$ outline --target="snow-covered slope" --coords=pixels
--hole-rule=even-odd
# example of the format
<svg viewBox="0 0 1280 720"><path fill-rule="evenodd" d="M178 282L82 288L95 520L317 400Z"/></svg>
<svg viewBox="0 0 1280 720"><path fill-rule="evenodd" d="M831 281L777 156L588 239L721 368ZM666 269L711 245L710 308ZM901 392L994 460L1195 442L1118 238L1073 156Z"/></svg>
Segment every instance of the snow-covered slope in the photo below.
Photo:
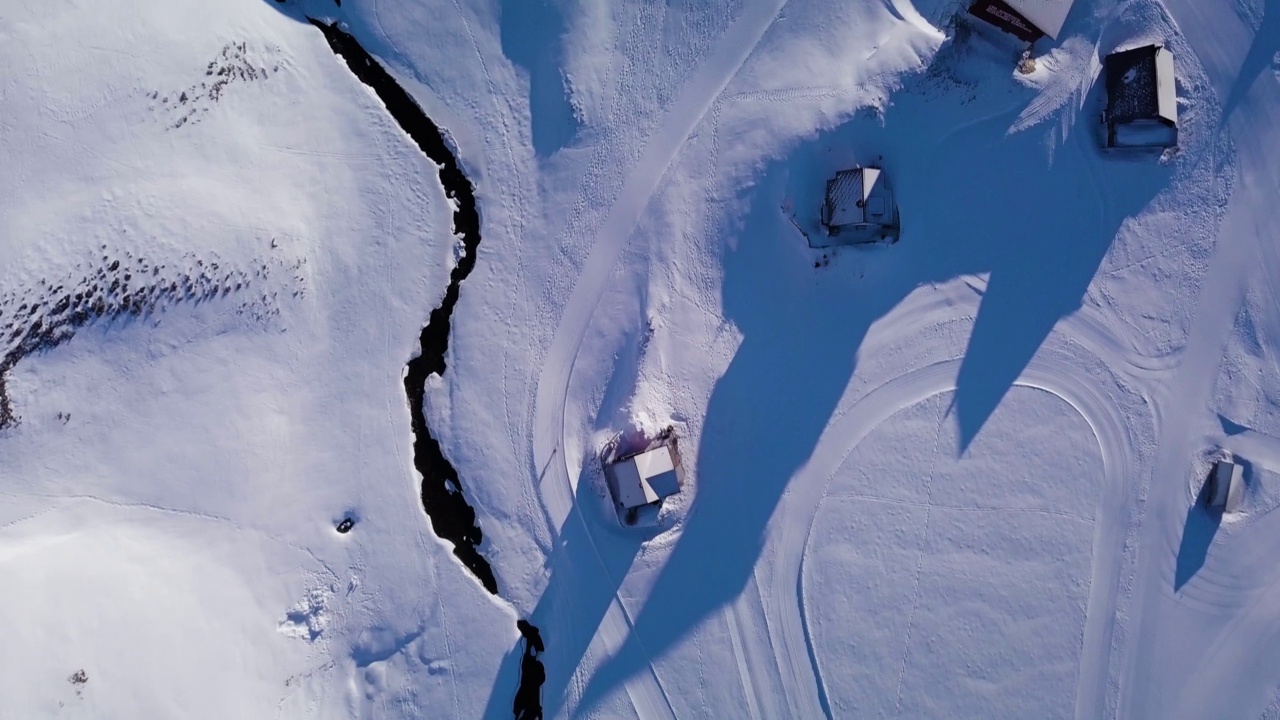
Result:
<svg viewBox="0 0 1280 720"><path fill-rule="evenodd" d="M4 202L3 284L8 295L0 321L17 323L21 304L45 303L36 314L50 324L51 305L103 270L102 295L117 281L132 289L208 274L222 284L209 295L174 291L161 306L92 321L55 349L23 358L7 375L18 425L3 432L0 560L11 588L0 611L13 621L0 662L7 674L0 715L15 717L347 717L481 714L506 652L517 638L513 614L494 602L432 534L419 505L401 373L429 309L439 302L453 256L450 210L433 168L392 122L375 98L334 58L319 32L259 2L13 7L4 10ZM334 529L348 515L358 521L348 535ZM80 669L87 682L67 682Z"/></svg>
<svg viewBox="0 0 1280 720"><path fill-rule="evenodd" d="M1038 47L1034 72L956 19L960 3L731 0L715 3L234 0L224 3L66 3L1 9L0 265L0 565L12 582L0 615L23 620L0 654L0 716L509 717L522 668L521 617L542 631L541 689L544 712L555 717L1255 717L1280 707L1274 556L1280 432L1273 166L1279 9L1247 1L1222 7L1181 0L1077 1L1058 40ZM439 170L306 18L335 22L378 59L438 126L474 189L482 236L448 324L447 373L427 373L423 416L474 510L496 595L457 559L423 512L404 372L463 252ZM1116 47L1165 42L1177 61L1182 147L1163 158L1102 155L1097 148L1100 59ZM649 531L619 528L606 502L596 452L609 437L670 426L679 434L687 484ZM878 160L898 197L904 231L895 246L815 252L802 236L834 171ZM1209 458L1221 447L1247 460L1245 510L1224 520L1194 505Z"/></svg>

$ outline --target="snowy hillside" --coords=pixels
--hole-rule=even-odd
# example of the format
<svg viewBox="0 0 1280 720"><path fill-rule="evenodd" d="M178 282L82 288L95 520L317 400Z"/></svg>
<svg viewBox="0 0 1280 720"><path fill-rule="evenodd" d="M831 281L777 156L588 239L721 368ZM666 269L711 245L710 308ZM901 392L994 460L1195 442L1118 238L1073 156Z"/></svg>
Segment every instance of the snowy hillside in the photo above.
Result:
<svg viewBox="0 0 1280 720"><path fill-rule="evenodd" d="M1037 41L1030 68L949 0L648 2L228 0L220 3L105 1L0 7L0 567L7 578L0 717L474 718L1280 717L1280 528L1269 513L1280 505L1280 253L1275 242L1280 106L1280 7L1257 0L1076 0L1057 39ZM1172 50L1177 76L1179 148L1160 156L1101 152L1102 62L1110 51L1156 42ZM811 249L828 177L872 162L884 168L902 217L898 243ZM601 449L653 438L670 426L678 439L684 486L645 528L619 525L599 461ZM1229 452L1244 465L1242 507L1225 514L1204 507L1210 463Z"/></svg>

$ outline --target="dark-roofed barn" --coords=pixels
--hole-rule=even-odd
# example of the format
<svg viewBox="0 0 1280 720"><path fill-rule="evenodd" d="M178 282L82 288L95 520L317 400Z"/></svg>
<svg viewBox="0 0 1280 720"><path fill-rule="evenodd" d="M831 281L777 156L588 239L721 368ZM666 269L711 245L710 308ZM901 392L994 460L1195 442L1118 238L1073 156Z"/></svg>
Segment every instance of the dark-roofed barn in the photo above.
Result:
<svg viewBox="0 0 1280 720"><path fill-rule="evenodd" d="M1103 118L1105 129L1104 145L1108 148L1167 148L1176 146L1178 139L1176 85L1173 59L1169 50L1161 45L1149 45L1109 54L1105 59L1104 76L1106 85L1107 103Z"/></svg>
<svg viewBox="0 0 1280 720"><path fill-rule="evenodd" d="M809 240L812 247L886 242L896 242L899 233L898 210L893 194L883 170L877 167L859 167L839 172L827 182L826 198L821 208L821 223L826 232Z"/></svg>

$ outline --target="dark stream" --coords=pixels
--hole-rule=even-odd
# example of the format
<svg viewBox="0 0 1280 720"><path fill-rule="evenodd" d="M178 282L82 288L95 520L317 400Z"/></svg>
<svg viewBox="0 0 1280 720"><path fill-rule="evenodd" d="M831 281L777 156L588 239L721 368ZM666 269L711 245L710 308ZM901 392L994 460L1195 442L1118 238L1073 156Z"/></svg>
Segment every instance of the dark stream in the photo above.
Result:
<svg viewBox="0 0 1280 720"><path fill-rule="evenodd" d="M439 169L439 176L447 196L456 203L452 230L462 241L464 253L450 273L450 281L440 306L432 310L419 338L420 354L408 362L404 384L411 415L415 467L422 476L421 501L435 533L452 544L457 558L470 570L490 593L498 595L497 581L491 567L478 549L484 538L473 508L467 503L460 478L427 425L423 409L425 382L430 374L442 375L446 369L445 356L447 351L452 311L458 302L461 283L475 267L477 249L481 240L479 216L474 189L437 126L399 84L351 35L334 25L308 18L322 32L334 53L344 60L349 69L380 98L395 121ZM539 656L544 651L539 630L523 619L517 622L524 644L520 678L513 709L517 719L542 718L541 689L545 673Z"/></svg>

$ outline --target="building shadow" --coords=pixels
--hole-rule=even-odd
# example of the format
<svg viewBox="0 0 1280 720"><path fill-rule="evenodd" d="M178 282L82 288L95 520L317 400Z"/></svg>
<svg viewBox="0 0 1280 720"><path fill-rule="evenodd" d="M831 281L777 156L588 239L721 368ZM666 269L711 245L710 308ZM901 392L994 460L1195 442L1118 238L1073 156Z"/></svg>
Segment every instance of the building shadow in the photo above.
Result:
<svg viewBox="0 0 1280 720"><path fill-rule="evenodd" d="M763 549L766 527L790 481L810 457L855 372L857 352L870 327L919 286L973 274L989 275L959 374L955 409L963 447L968 446L1056 325L1078 308L1120 226L1168 183L1167 167L1102 157L1086 120L1095 114L1090 103L1076 113L1086 119L1063 138L1053 122L1011 135L1008 130L1024 103L995 112L954 96L899 93L883 118L861 115L814 142L830 146L875 148L898 189L904 231L899 245L876 249L869 276L854 284L847 274L815 270L811 251L777 208L788 173L810 172L787 159L774 163L755 189L751 211L731 233L741 239L723 258L723 313L742 335L741 343L708 401L694 468L696 493L678 539L658 574L621 650L605 661L585 663L594 638L646 536L614 526L586 481L579 483L574 509L546 561L550 580L530 619L546 638L544 701L548 717L562 710L579 667L594 667L577 709L586 713L629 678L672 649L742 592ZM531 95L547 89L555 52L522 30L519 13L544 11L510 8L503 21L503 50L531 73ZM511 663L518 663L519 649L507 657L484 717L504 717L510 708ZM537 153L552 152L568 139L533 128ZM561 19L535 18L527 22L554 27ZM546 115L553 128L557 109Z"/></svg>
<svg viewBox="0 0 1280 720"><path fill-rule="evenodd" d="M1223 415L1218 414L1219 422L1225 436L1229 437L1250 431L1250 428L1235 422Z"/></svg>
<svg viewBox="0 0 1280 720"><path fill-rule="evenodd" d="M810 456L854 373L856 352L873 321L888 311L909 289L907 281L894 288L849 284L845 275L815 273L812 256L801 237L770 201L777 193L766 188L743 223L751 229L724 258L723 306L726 316L743 335L740 346L710 395L696 455L696 494L677 541L650 590L623 651L595 670L578 710L587 714L614 689L697 630L698 625L741 594L763 549L765 528L791 478ZM776 188L784 179L775 171L762 184Z"/></svg>
<svg viewBox="0 0 1280 720"><path fill-rule="evenodd" d="M512 700L516 692L511 689L519 687L523 658L523 640L519 640L504 657L494 682L494 688L490 693L482 718L486 720L510 720L513 716Z"/></svg>
<svg viewBox="0 0 1280 720"><path fill-rule="evenodd" d="M1256 32L1240 68L1224 103L1220 126L1224 126L1234 111L1244 99L1260 74L1274 63L1276 54L1280 49L1280 0L1266 0L1261 23Z"/></svg>
<svg viewBox="0 0 1280 720"><path fill-rule="evenodd" d="M666 653L742 592L763 549L765 528L791 478L810 457L855 370L855 357L869 328L918 287L985 272L989 279L959 371L954 411L963 447L968 446L1061 319L1078 310L1124 220L1142 209L1169 181L1171 169L1148 161L1102 156L1092 122L1099 89L1094 87L1064 138L1060 118L1020 133L1008 130L1025 105L1016 101L1004 110L968 106L964 98L900 94L883 117L863 114L773 166L755 191L757 199L736 248L724 257L724 311L744 336L740 347L711 393L697 455L697 494L680 537L636 621L631 640L654 658ZM840 285L813 273L811 254L774 204L787 194L770 175L828 175L830 159L850 146L879 150L898 193L903 229L898 245L870 250L867 277ZM580 706L587 712L621 682L639 672L645 655L627 650L597 669ZM799 184L820 185L810 177Z"/></svg>
<svg viewBox="0 0 1280 720"><path fill-rule="evenodd" d="M1090 285L1126 219L1138 213L1168 182L1172 171L1166 166L1131 158L1103 158L1087 115L1049 154L1044 130L1007 135L1003 118L969 127L949 142L944 152L954 156L938 158L936 176L919 178L928 196L939 198L939 212L923 217L921 233L953 242L957 247L937 249L940 254L968 254L934 269L930 276L937 281L952 276L956 267L989 276L958 376L955 406L962 452L966 450L1060 320L1079 310ZM973 159L976 147L991 163L985 168L963 167Z"/></svg>
<svg viewBox="0 0 1280 720"><path fill-rule="evenodd" d="M547 158L569 143L578 131L579 122L569 99L568 90L561 67L561 41L566 29L564 14L554 0L503 0L501 8L500 40L503 53L511 62L528 73L531 134L534 151L539 158Z"/></svg>
<svg viewBox="0 0 1280 720"><path fill-rule="evenodd" d="M540 654L545 678L542 688L542 699L545 717L555 717L564 705L567 691L606 614L648 534L643 529L624 529L608 513L589 478L593 470L584 466L598 460L589 452L583 461L573 509L555 541L547 564L550 579L528 621L541 630L546 650ZM524 652L518 643L507 657L491 691L484 718L511 717L512 688Z"/></svg>
<svg viewBox="0 0 1280 720"><path fill-rule="evenodd" d="M1178 591L1200 571L1206 562L1208 552L1222 521L1222 512L1208 507L1209 476L1207 475L1193 503L1188 509L1176 562L1174 590ZM1209 474L1214 471L1211 467Z"/></svg>

